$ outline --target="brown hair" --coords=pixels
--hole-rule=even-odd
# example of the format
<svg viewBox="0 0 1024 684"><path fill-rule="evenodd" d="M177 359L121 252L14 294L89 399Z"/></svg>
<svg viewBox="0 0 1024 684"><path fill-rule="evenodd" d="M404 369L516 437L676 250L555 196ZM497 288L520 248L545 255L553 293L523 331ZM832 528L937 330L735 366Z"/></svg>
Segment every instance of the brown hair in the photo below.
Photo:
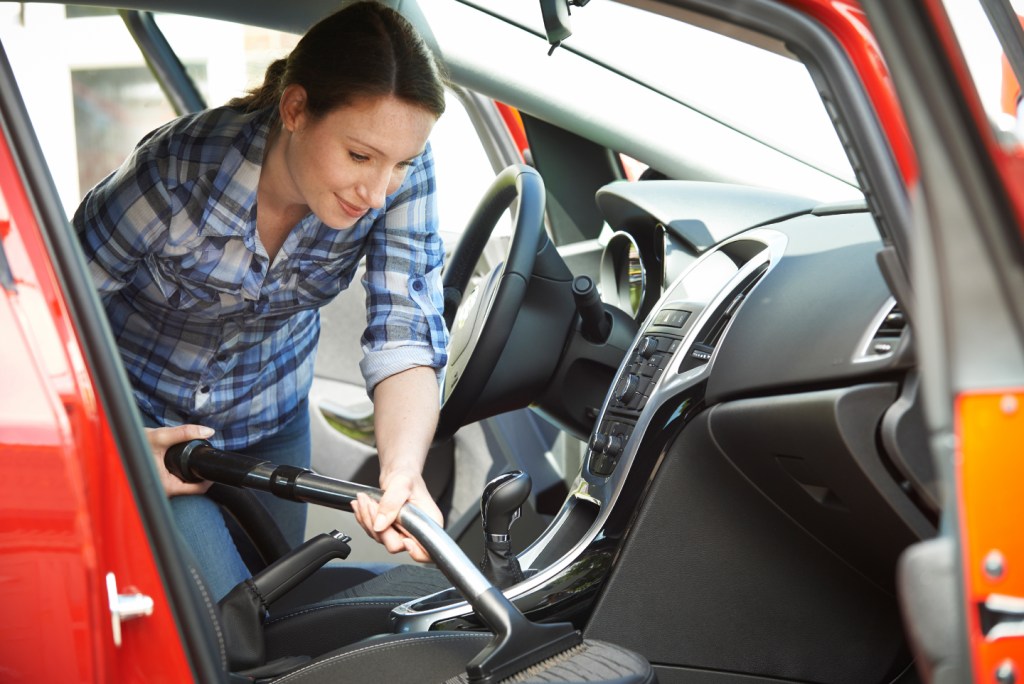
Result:
<svg viewBox="0 0 1024 684"><path fill-rule="evenodd" d="M440 64L410 22L398 12L374 0L356 2L330 15L310 28L286 58L278 59L267 68L263 84L243 96L229 101L228 106L250 111L277 105L285 88L293 84L301 85L307 93L307 109L312 116L320 117L363 96L394 96L403 101L424 108L439 118L445 109L444 87L446 80Z"/></svg>

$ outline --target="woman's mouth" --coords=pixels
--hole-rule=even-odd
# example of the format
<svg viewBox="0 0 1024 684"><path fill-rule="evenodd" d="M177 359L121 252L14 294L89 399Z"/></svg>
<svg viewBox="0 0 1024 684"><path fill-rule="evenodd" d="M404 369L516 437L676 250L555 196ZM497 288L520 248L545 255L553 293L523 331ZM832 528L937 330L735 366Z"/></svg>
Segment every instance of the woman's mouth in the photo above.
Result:
<svg viewBox="0 0 1024 684"><path fill-rule="evenodd" d="M344 214L354 219L358 219L365 215L369 208L361 207L349 203L337 196L335 197Z"/></svg>

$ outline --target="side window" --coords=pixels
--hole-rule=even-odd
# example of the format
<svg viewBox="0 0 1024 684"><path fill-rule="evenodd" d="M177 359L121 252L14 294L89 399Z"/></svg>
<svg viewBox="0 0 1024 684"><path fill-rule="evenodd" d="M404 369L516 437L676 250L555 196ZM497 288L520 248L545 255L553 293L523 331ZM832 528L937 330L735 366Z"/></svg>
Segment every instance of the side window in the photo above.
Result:
<svg viewBox="0 0 1024 684"><path fill-rule="evenodd" d="M145 134L176 115L119 15L112 9L58 5L4 2L0 4L0 37L9 57L66 212L71 216L85 192L119 165ZM160 13L155 20L208 104L218 106L261 82L267 65L291 51L299 36L250 26ZM451 94L445 113L431 137L437 165L441 227L445 233L460 233L494 174L461 101Z"/></svg>
<svg viewBox="0 0 1024 684"><path fill-rule="evenodd" d="M438 209L442 233L453 236L460 235L466 226L470 217L495 175L487 156L461 99L450 91L446 98L446 110L435 126L431 136L431 143L435 158L438 192Z"/></svg>

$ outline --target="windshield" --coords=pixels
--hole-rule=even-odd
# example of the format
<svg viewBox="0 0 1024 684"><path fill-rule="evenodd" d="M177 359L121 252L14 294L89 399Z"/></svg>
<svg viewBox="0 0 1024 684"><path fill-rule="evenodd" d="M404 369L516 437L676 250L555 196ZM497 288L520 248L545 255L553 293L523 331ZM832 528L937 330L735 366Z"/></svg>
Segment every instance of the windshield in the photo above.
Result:
<svg viewBox="0 0 1024 684"><path fill-rule="evenodd" d="M679 21L667 21L661 16L608 0L592 0L582 8L572 8L571 20L572 34L558 49L575 51L667 95L701 113L856 187L854 172L806 66L789 54L778 41L751 33L744 37L758 41L757 45ZM473 3L541 34L545 33L541 13L536 3L508 2L504 0L477 0Z"/></svg>

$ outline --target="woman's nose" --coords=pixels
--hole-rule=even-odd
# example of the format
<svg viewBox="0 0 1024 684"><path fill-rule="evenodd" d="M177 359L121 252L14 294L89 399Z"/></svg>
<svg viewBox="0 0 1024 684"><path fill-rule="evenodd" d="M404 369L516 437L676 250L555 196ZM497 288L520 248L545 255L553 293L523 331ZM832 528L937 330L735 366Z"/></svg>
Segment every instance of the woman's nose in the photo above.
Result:
<svg viewBox="0 0 1024 684"><path fill-rule="evenodd" d="M379 208L383 207L389 188L391 180L391 174L388 172L379 172L377 173L368 174L361 186L361 193L363 196L363 201L372 208Z"/></svg>

